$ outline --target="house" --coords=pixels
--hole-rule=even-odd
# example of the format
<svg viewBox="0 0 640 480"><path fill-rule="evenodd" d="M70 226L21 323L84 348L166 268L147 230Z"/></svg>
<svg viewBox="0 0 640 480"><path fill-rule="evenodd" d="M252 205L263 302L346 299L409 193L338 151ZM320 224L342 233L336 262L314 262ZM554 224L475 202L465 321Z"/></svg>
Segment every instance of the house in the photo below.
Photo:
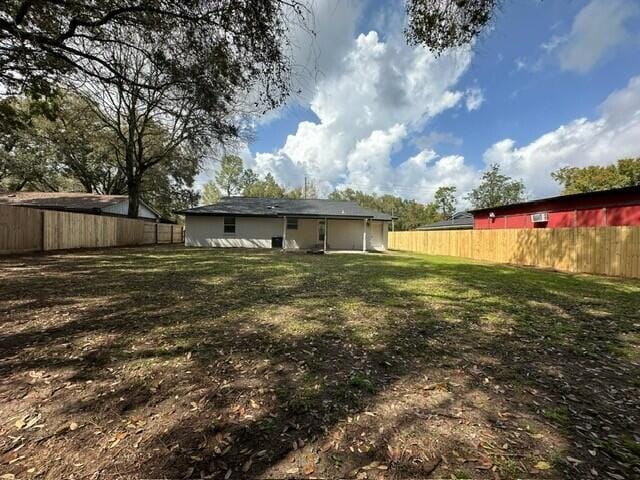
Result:
<svg viewBox="0 0 640 480"><path fill-rule="evenodd" d="M386 250L389 223L392 217L387 214L363 209L356 202L315 199L299 199L232 197L224 197L216 204L197 207L178 212L185 216L185 245L195 247L234 247L265 248L343 250Z"/></svg>
<svg viewBox="0 0 640 480"><path fill-rule="evenodd" d="M460 230L473 229L473 215L468 212L457 212L449 219L436 222L430 224L422 225L416 228L416 230L421 231L453 230Z"/></svg>
<svg viewBox="0 0 640 480"><path fill-rule="evenodd" d="M49 210L54 210L104 215L127 216L129 203L127 195L101 195L88 193L66 192L20 192L0 194L0 205L11 205ZM161 221L161 215L141 200L139 210L138 217L155 221Z"/></svg>
<svg viewBox="0 0 640 480"><path fill-rule="evenodd" d="M640 226L640 186L635 186L601 191L558 196L492 208L477 209L471 211L474 218L474 229L537 228L589 227L610 226Z"/></svg>

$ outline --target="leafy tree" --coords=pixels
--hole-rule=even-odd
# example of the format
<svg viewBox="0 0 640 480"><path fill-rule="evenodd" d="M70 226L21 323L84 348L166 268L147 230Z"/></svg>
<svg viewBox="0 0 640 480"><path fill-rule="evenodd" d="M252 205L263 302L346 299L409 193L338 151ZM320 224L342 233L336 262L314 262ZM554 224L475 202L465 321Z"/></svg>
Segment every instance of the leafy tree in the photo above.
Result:
<svg viewBox="0 0 640 480"><path fill-rule="evenodd" d="M190 159L187 152L174 152L175 158L170 158L158 164L144 179L141 190L141 198L148 204L152 206L165 218L175 218L174 211L189 208L198 204L200 195L194 188L194 180L197 174L197 164Z"/></svg>
<svg viewBox="0 0 640 480"><path fill-rule="evenodd" d="M251 169L245 169L242 173L240 180L240 185L243 192L251 188L254 184L260 180L258 175Z"/></svg>
<svg viewBox="0 0 640 480"><path fill-rule="evenodd" d="M204 204L208 205L216 203L220 198L220 192L215 182L209 181L204 184L201 195L201 199Z"/></svg>
<svg viewBox="0 0 640 480"><path fill-rule="evenodd" d="M313 12L307 2L296 0L184 0L180 2L165 0L148 0L144 2L121 0L60 2L56 0L5 0L0 8L0 80L9 91L52 92L47 87L65 81L70 74L81 74L85 80L91 78L148 87L152 86L127 75L119 66L100 54L106 50L132 47L159 71L172 75L172 81L187 87L199 87L201 100L231 90L220 86L233 84L232 91L247 92L249 86L256 86L271 106L277 106L290 93L288 81L291 73L289 31L292 24L304 26L312 22ZM467 43L484 28L499 4L499 0L478 0L467 2L455 0L409 0L407 4L408 20L407 37L410 43L424 45L434 50ZM149 39L145 44L131 44L132 37ZM434 41L432 36L445 35L450 41Z"/></svg>
<svg viewBox="0 0 640 480"><path fill-rule="evenodd" d="M117 161L126 178L127 192L129 196L129 216L137 217L139 200L145 176L158 164L172 158L189 158L198 164L213 145L221 144L238 135L237 129L226 115L230 112L230 98L233 92L220 92L205 101L199 98L200 93L199 86L194 85L195 93L173 76L161 70L142 53L148 40L124 32L129 42L125 45L114 45L106 47L99 55L120 72L127 81L104 81L99 78L89 82L84 81L82 76L77 77L78 89L86 97L94 112L114 135L118 142ZM179 150L189 151L189 155L174 155ZM95 68L96 64L86 64L86 71Z"/></svg>
<svg viewBox="0 0 640 480"><path fill-rule="evenodd" d="M455 195L456 191L457 190L455 186L442 186L437 189L434 198L434 202L438 207L442 215L443 219L449 219L455 213L455 209L457 202Z"/></svg>
<svg viewBox="0 0 640 480"><path fill-rule="evenodd" d="M243 176L244 172L243 167L243 159L234 155L225 155L222 159L220 169L216 177L216 182L221 191L227 195L225 196L231 196L241 192L243 187Z"/></svg>
<svg viewBox="0 0 640 480"><path fill-rule="evenodd" d="M621 159L615 164L604 166L570 167L563 167L551 173L552 178L563 186L563 194L581 193L629 186L640 185L640 158L634 159Z"/></svg>
<svg viewBox="0 0 640 480"><path fill-rule="evenodd" d="M133 83L127 72L99 55L102 50L130 46L129 40L122 32L128 30L150 41L135 47L139 54L152 63L154 69L170 75L176 80L198 86L199 91L192 92L205 102L230 88L236 91L250 91L256 84L269 104L276 105L288 94L290 70L287 32L289 21L303 21L308 10L297 0L266 0L258 2L251 0L148 0L142 1L120 0L77 0L70 2L51 0L4 0L0 9L0 81L13 90L25 88L43 91L70 73L121 83Z"/></svg>
<svg viewBox="0 0 640 480"><path fill-rule="evenodd" d="M233 85L235 91L250 91L249 85L261 84L259 90L272 106L279 103L289 94L290 62L288 34L290 23L312 23L312 13L307 3L299 0L147 0L143 1L119 0L77 0L70 2L51 0L4 0L0 10L0 81L13 90L26 89L44 91L67 74L79 72L103 80L130 83L123 72L95 53L107 47L127 45L127 39L121 35L123 29L131 30L139 37L149 39L149 43L139 48L139 52L154 63L154 68L171 73L174 77L193 78L193 84L200 84L202 100ZM438 54L446 49L471 42L489 23L500 0L407 0L406 7L408 22L406 34L409 44L423 44ZM86 68L88 63L101 66L99 70Z"/></svg>
<svg viewBox="0 0 640 480"><path fill-rule="evenodd" d="M285 189L277 183L271 173L267 173L264 178L256 181L244 191L244 196L267 198L284 198L286 193Z"/></svg>
<svg viewBox="0 0 640 480"><path fill-rule="evenodd" d="M474 208L488 208L520 202L524 200L524 194L525 188L523 182L515 180L501 173L500 168L498 164L493 164L489 168L483 175L480 185L470 192L467 196Z"/></svg>
<svg viewBox="0 0 640 480"><path fill-rule="evenodd" d="M405 33L410 45L422 44L438 55L448 48L461 46L469 43L483 31L489 24L500 2L499 0L410 0L406 3L408 23Z"/></svg>
<svg viewBox="0 0 640 480"><path fill-rule="evenodd" d="M122 145L112 130L105 126L90 104L77 95L59 93L55 98L55 116L47 116L39 105L34 105L33 100L21 99L12 109L29 120L24 122L15 122L12 129L5 128L6 137L11 138L10 149L0 152L1 187L13 191L24 189L43 191L81 191L104 194L122 194L127 192L126 176L118 161L121 156ZM166 217L172 217L174 211L197 203L197 194L193 189L193 182L199 166L189 149L181 147L175 149L144 176L139 189L140 197ZM153 155L162 145L166 132L161 125L151 125L149 131L154 133L144 138L145 150Z"/></svg>
<svg viewBox="0 0 640 480"><path fill-rule="evenodd" d="M56 102L53 98L46 109L42 110L37 102L31 101L24 98L12 98L7 100L12 111L13 121L2 126L3 147L0 151L0 188L9 191L17 191L25 189L51 191L77 187L63 177L60 164L56 160L56 153L46 139L47 124L51 122L47 114L57 109Z"/></svg>
<svg viewBox="0 0 640 480"><path fill-rule="evenodd" d="M618 172L627 179L625 182L627 186L631 186L640 185L640 157L636 158L630 158L618 160L617 165Z"/></svg>

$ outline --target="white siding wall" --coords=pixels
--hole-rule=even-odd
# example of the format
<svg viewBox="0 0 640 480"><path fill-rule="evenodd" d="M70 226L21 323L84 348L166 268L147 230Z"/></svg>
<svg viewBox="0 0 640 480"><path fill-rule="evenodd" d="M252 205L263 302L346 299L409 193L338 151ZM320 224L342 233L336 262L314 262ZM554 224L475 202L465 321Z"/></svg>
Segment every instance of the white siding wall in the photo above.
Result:
<svg viewBox="0 0 640 480"><path fill-rule="evenodd" d="M294 230L290 229L287 230L287 238L286 247L289 248L306 249L311 248L320 243L318 240L318 219L312 219L298 218L298 229ZM282 223L285 220L279 219ZM279 235L282 236L282 230Z"/></svg>
<svg viewBox="0 0 640 480"><path fill-rule="evenodd" d="M207 216L195 216L187 215L185 219L185 246L231 247L256 248L271 248L271 238L275 236L282 236L283 230L283 220L279 218L236 217L236 234L225 234L223 230L223 217Z"/></svg>
<svg viewBox="0 0 640 480"><path fill-rule="evenodd" d="M367 236L367 249L383 251L387 249L388 241L388 222L378 221L370 221Z"/></svg>
<svg viewBox="0 0 640 480"><path fill-rule="evenodd" d="M223 217L187 215L185 219L185 245L193 247L231 247L254 248L271 248L271 241L272 237L283 235L284 218L236 217L236 234L224 234L223 229ZM362 250L363 220L333 220L329 219L327 231L328 231L327 241L329 249L350 250ZM318 220L299 218L297 230L287 229L286 249L307 249L322 243L318 239ZM387 222L369 222L367 234L367 249L385 250L387 245Z"/></svg>
<svg viewBox="0 0 640 480"><path fill-rule="evenodd" d="M328 230L327 245L329 249L340 250L362 250L363 232L364 221L360 219L354 220L342 220L328 219Z"/></svg>
<svg viewBox="0 0 640 480"><path fill-rule="evenodd" d="M127 199L117 204L109 206L102 209L103 213L108 213L127 216L128 212L128 207L129 203ZM145 218L156 219L157 215L155 214L146 207L140 203L138 217Z"/></svg>

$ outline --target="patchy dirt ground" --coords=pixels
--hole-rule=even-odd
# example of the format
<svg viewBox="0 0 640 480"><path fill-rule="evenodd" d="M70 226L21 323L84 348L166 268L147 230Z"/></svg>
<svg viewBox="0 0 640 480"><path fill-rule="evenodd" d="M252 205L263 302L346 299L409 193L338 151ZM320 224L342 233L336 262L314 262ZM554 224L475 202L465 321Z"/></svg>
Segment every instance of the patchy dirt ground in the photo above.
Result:
<svg viewBox="0 0 640 480"><path fill-rule="evenodd" d="M640 282L545 272L416 255L300 255L271 252L152 248L95 251L0 259L0 478L308 478L312 477L391 478L640 478Z"/></svg>

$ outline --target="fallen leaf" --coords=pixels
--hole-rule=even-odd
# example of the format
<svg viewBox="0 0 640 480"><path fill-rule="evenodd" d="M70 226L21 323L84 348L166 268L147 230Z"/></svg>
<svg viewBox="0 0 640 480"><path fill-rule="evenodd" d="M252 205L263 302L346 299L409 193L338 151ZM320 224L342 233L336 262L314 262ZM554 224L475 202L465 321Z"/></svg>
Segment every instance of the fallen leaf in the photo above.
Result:
<svg viewBox="0 0 640 480"><path fill-rule="evenodd" d="M15 425L18 429L20 429L24 428L26 424L23 418L20 419L16 420Z"/></svg>
<svg viewBox="0 0 640 480"><path fill-rule="evenodd" d="M73 431L77 429L80 426L75 422L71 422L69 426L69 430Z"/></svg>
<svg viewBox="0 0 640 480"><path fill-rule="evenodd" d="M329 441L328 440L320 449L320 451L324 453L331 449L333 445L333 442Z"/></svg>
<svg viewBox="0 0 640 480"><path fill-rule="evenodd" d="M243 464L242 469L242 471L246 473L247 472L248 472L252 465L252 458L250 458Z"/></svg>
<svg viewBox="0 0 640 480"><path fill-rule="evenodd" d="M551 469L551 465L547 462L543 461L538 461L540 462L536 463L534 467L538 470L547 470Z"/></svg>
<svg viewBox="0 0 640 480"><path fill-rule="evenodd" d="M195 469L194 467L189 467L182 478L187 479L191 477Z"/></svg>
<svg viewBox="0 0 640 480"><path fill-rule="evenodd" d="M309 475L315 472L315 464L311 461L310 461L304 466L303 471L303 472L305 475Z"/></svg>

